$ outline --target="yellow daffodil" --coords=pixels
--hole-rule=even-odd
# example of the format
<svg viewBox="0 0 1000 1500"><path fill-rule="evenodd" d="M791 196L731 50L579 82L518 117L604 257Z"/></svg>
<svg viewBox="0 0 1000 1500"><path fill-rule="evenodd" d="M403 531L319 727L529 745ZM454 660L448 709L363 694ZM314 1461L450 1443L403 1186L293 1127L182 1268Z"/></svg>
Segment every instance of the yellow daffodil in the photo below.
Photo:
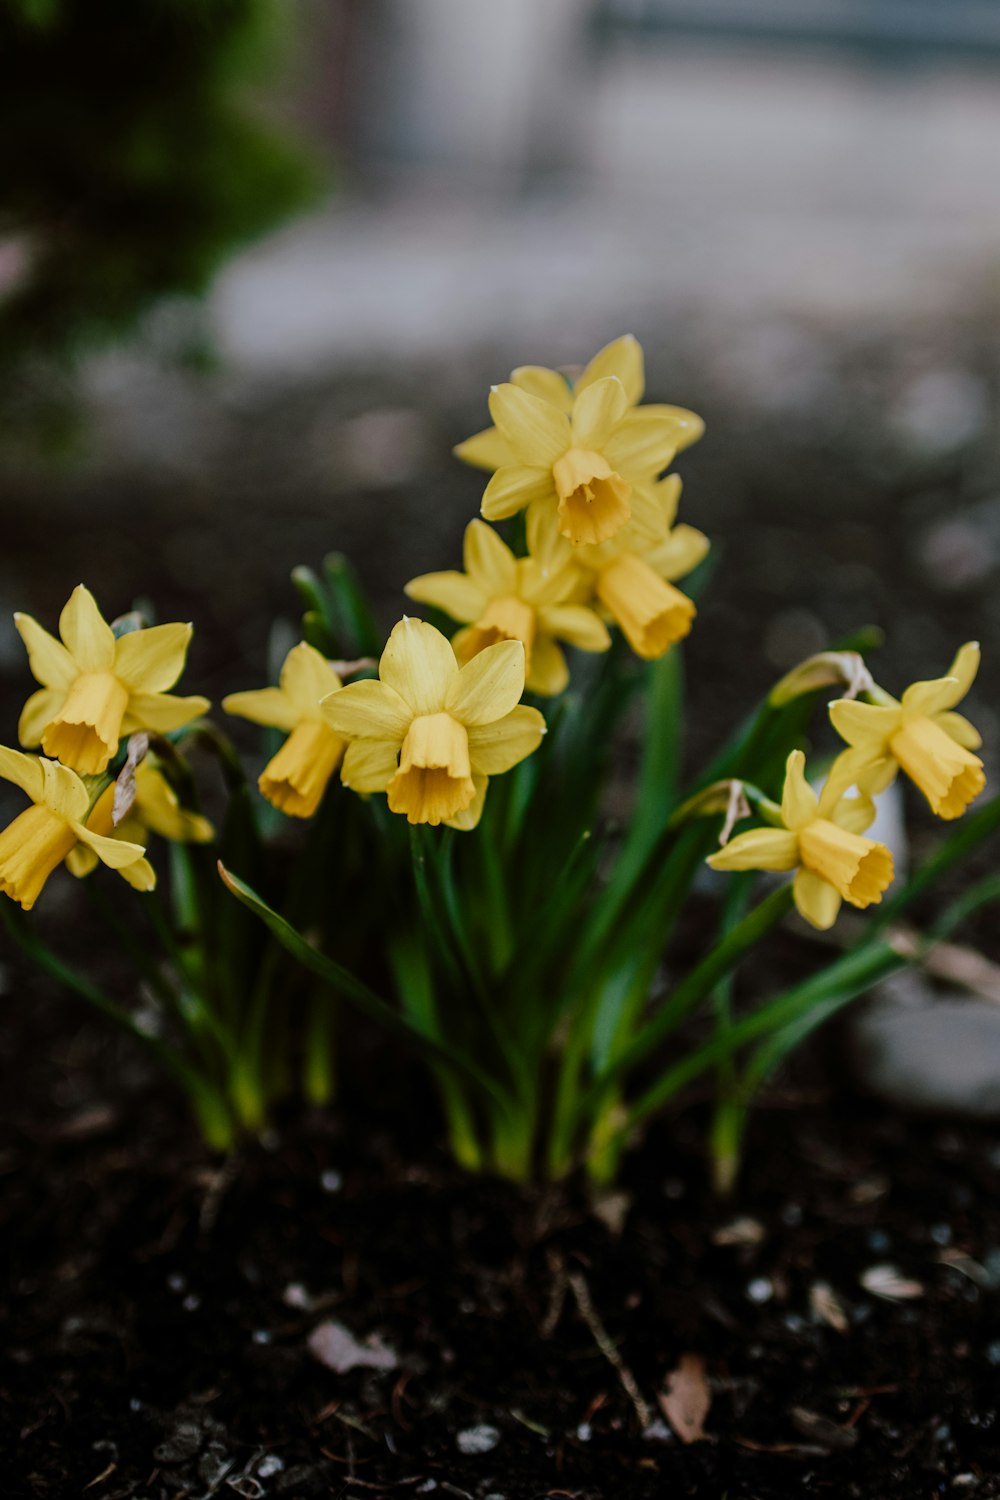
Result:
<svg viewBox="0 0 1000 1500"><path fill-rule="evenodd" d="M200 843L209 842L214 836L213 826L205 817L182 807L177 793L157 766L146 758L136 767L134 803L117 827L113 822L114 783L108 786L98 799L86 820L86 827L91 833L143 846L147 843L149 834L154 833L171 841ZM96 852L88 844L77 844L66 857L67 866L75 876L81 877L91 872L99 862Z"/></svg>
<svg viewBox="0 0 1000 1500"><path fill-rule="evenodd" d="M466 529L463 550L464 572L448 571L422 575L406 584L407 595L420 602L436 606L469 627L455 634L452 644L459 662L464 664L487 646L502 640L520 640L525 649L526 689L543 696L561 693L570 679L565 656L558 642L562 641L586 651L599 652L608 649L611 640L605 625L591 608L568 601L579 583L572 566L553 574L545 572L534 558L517 558L490 526L474 519Z"/></svg>
<svg viewBox="0 0 1000 1500"><path fill-rule="evenodd" d="M79 845L85 845L100 861L119 872L137 890L152 890L156 878L141 845L103 836L86 827L91 797L79 775L59 763L0 747L0 777L19 786L33 803L0 833L0 890L27 910L31 909L51 872Z"/></svg>
<svg viewBox="0 0 1000 1500"><path fill-rule="evenodd" d="M842 786L854 782L868 792L879 791L891 783L900 766L925 796L934 813L946 821L959 817L984 788L986 780L981 759L972 753L982 741L973 724L952 709L968 692L976 675L980 658L979 644L971 641L960 648L947 677L911 684L899 702L880 690L876 704L844 700L830 704L830 717L839 734L853 747L839 756L831 774Z"/></svg>
<svg viewBox="0 0 1000 1500"><path fill-rule="evenodd" d="M634 339L625 337L605 347L572 386L557 372L533 365L514 370L510 382L492 388L489 406L495 425L456 447L458 458L494 472L482 499L482 515L488 520L501 520L524 509L550 511L556 516L560 533L574 543L600 544L630 522L650 537L662 536L663 528L652 491L655 479L681 450L702 435L703 423L693 412L667 405L637 406L644 389L642 350Z"/></svg>
<svg viewBox="0 0 1000 1500"><path fill-rule="evenodd" d="M327 786L343 759L346 741L329 726L320 702L342 688L342 681L321 653L303 641L290 651L280 671L279 686L231 694L221 702L225 711L256 723L286 731L289 736L261 774L258 784L263 796L287 815L306 819L316 812Z"/></svg>
<svg viewBox="0 0 1000 1500"><path fill-rule="evenodd" d="M861 836L876 816L873 802L866 796L844 797L831 779L818 796L805 779L805 758L801 751L793 751L788 758L780 812L782 827L755 829L737 836L707 860L714 869L732 870L796 871L792 892L798 912L814 927L827 930L835 920L843 899L859 909L878 903L893 877L893 857L885 845Z"/></svg>
<svg viewBox="0 0 1000 1500"><path fill-rule="evenodd" d="M27 614L14 614L15 624L28 650L30 669L43 688L31 696L23 709L18 728L20 743L28 748L40 745L46 753L84 776L104 772L122 737L141 729L162 733L177 730L207 710L209 700L196 696L181 698L167 692L181 674L192 631L190 624L167 624L133 631L116 638L89 591L81 583L60 614L60 640L52 636Z"/></svg>
<svg viewBox="0 0 1000 1500"><path fill-rule="evenodd" d="M550 514L537 513L529 525L529 549L546 571L575 567L579 581L577 602L596 598L609 617L619 625L633 650L643 659L656 659L689 633L696 611L694 603L672 582L690 572L702 561L711 544L702 532L685 524L673 525L681 490L680 476L672 475L656 483L652 491L662 524L662 536L651 543L636 526L629 526L605 543L570 547L558 533Z"/></svg>
<svg viewBox="0 0 1000 1500"><path fill-rule="evenodd" d="M524 685L524 650L519 640L505 640L485 647L461 668L446 637L425 622L406 617L394 627L379 663L379 680L352 682L323 702L328 724L349 741L341 773L343 783L359 793L387 792L389 809L405 815L410 823L444 824L463 830L474 828L480 818L489 776L505 772L536 749L546 728L539 711L519 704Z"/></svg>

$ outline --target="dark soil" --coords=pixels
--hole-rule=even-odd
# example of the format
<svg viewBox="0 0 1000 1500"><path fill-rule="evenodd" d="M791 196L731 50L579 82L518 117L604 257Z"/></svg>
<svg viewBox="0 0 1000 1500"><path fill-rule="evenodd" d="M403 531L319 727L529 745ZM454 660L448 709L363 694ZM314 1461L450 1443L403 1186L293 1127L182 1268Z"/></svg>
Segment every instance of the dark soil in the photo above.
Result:
<svg viewBox="0 0 1000 1500"><path fill-rule="evenodd" d="M380 1096L400 1085L377 1049L355 1071L375 1098L366 1108L357 1085L342 1113L291 1125L217 1171L129 1047L52 999L21 1011L21 1068L4 1101L2 1229L11 1290L1 1329L0 1402L5 1500L138 1497L427 1495L490 1497L774 1497L805 1494L908 1500L945 1494L1000 1495L997 1377L1000 1361L1000 1204L995 1193L1000 1131L901 1121L862 1101L820 1090L773 1097L755 1118L748 1169L734 1200L722 1205L708 1194L698 1105L660 1126L626 1168L620 1233L593 1214L580 1188L525 1190L460 1174L437 1147L430 1102L413 1093L406 1151L387 1132ZM712 1398L703 1441L683 1446L658 1411L657 1396L684 1354L703 1358ZM336 1374L309 1353L309 1334L329 1319L381 1350L383 1367Z"/></svg>

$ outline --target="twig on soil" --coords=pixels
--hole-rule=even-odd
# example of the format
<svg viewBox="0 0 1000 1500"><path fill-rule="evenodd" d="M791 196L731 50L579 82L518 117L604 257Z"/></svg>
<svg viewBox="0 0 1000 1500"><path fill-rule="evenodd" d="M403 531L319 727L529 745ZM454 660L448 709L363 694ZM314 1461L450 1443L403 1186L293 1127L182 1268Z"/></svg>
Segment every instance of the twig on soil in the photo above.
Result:
<svg viewBox="0 0 1000 1500"><path fill-rule="evenodd" d="M552 1288L548 1308L539 1330L542 1339L547 1340L552 1337L561 1316L565 1301L568 1285L565 1263L557 1252L550 1250L548 1257L549 1267L552 1277Z"/></svg>
<svg viewBox="0 0 1000 1500"><path fill-rule="evenodd" d="M615 1371L622 1387L629 1399L643 1429L649 1426L652 1418L650 1409L646 1403L631 1372L625 1364L605 1328L593 1304L587 1282L580 1271L567 1271L563 1268L567 1284L572 1291L579 1311L601 1353Z"/></svg>
<svg viewBox="0 0 1000 1500"><path fill-rule="evenodd" d="M200 1209L198 1222L199 1232L202 1236L209 1236L215 1227L223 1198L236 1177L239 1164L237 1153L233 1152L227 1156L220 1167L211 1177Z"/></svg>

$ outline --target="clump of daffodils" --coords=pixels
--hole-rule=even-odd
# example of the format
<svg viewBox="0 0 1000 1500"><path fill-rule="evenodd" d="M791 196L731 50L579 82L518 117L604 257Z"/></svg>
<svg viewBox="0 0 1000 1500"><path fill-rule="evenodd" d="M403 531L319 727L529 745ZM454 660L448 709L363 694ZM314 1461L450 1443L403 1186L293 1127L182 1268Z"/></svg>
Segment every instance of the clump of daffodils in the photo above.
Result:
<svg viewBox="0 0 1000 1500"><path fill-rule="evenodd" d="M681 644L695 629L698 576L710 539L678 515L683 484L673 461L704 432L700 417L680 406L646 403L643 350L630 336L612 341L575 375L523 365L488 395L492 425L457 446L458 458L490 475L464 535L462 566L419 574L404 589L426 619L404 613L383 639L343 558L294 576L304 600L303 638L286 654L275 683L228 693L221 709L267 731L254 791L223 728L207 722L208 700L175 695L192 627L105 619L85 586L75 588L52 635L27 614L15 617L37 684L19 718L20 750L0 747L0 774L29 800L0 835L0 893L29 911L61 864L95 893L108 866L147 902L148 926L112 906L109 914L161 1008L153 1044L190 1095L207 1141L221 1149L263 1124L298 1056L305 1096L324 1104L334 1091L331 997L342 998L411 1040L431 1067L456 1158L515 1177L561 1176L578 1164L607 1181L630 1135L696 1077L717 1080L711 1147L719 1186L731 1184L749 1101L787 1051L836 1009L914 955L885 937L888 921L1000 823L1000 798L982 804L909 883L895 884L893 852L873 833L877 798L902 770L945 824L968 812L987 784L977 729L956 710L979 669L979 646L963 645L946 675L890 696L849 642L793 669L685 788L680 777ZM805 982L742 1010L731 1001L741 958L794 908L814 929L830 929L844 904L869 913L867 932ZM682 973L662 968L703 862L735 878L705 955ZM638 699L644 728L638 796L621 828L606 819L603 792L612 743ZM201 812L188 743L216 754L230 797L217 826ZM826 704L826 723L845 744L825 767L803 748L810 715ZM939 934L1000 892L993 876L940 918ZM698 1005L710 1015L707 1038L677 1033ZM150 1041L131 1015L104 996L100 1007ZM44 956L39 939L10 926L32 956ZM281 824L290 834L276 857L270 834Z"/></svg>

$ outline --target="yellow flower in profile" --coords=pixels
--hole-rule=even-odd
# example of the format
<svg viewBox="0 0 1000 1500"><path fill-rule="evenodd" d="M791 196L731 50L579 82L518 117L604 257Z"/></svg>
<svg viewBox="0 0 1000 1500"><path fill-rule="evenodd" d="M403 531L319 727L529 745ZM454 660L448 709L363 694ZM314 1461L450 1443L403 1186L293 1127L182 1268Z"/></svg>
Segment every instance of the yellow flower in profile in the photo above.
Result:
<svg viewBox="0 0 1000 1500"><path fill-rule="evenodd" d="M279 686L231 694L222 700L222 707L228 713L286 731L289 737L264 769L257 783L263 796L286 815L307 819L316 812L327 786L343 759L346 741L329 727L320 702L343 687L340 678L321 653L304 641L290 650L279 675Z"/></svg>
<svg viewBox="0 0 1000 1500"><path fill-rule="evenodd" d="M644 387L642 350L634 339L628 336L607 346L594 358L573 387L557 372L533 365L514 370L510 382L494 387L489 398L494 425L455 447L458 458L494 472L482 499L482 515L488 520L502 520L524 509L550 511L556 516L560 533L573 543L595 544L609 539L630 522L651 537L662 536L663 530L652 489L656 478L681 450L702 435L703 423L693 412L667 405L638 406Z"/></svg>
<svg viewBox="0 0 1000 1500"><path fill-rule="evenodd" d="M506 771L537 749L546 728L539 711L518 703L524 687L524 651L520 641L506 640L487 646L461 668L446 637L424 621L405 617L393 629L379 663L379 679L352 682L323 702L328 724L349 741L341 773L343 783L360 794L387 791L389 810L405 815L410 823L442 824L465 831L477 826L490 776Z"/></svg>
<svg viewBox="0 0 1000 1500"><path fill-rule="evenodd" d="M981 759L972 753L982 741L974 726L953 708L971 688L981 659L978 643L970 642L960 648L946 677L910 685L899 702L880 690L877 704L843 700L830 704L830 719L838 732L852 748L839 756L830 775L844 785L854 782L867 791L880 791L890 784L901 767L924 795L935 814L948 821L959 817L985 787L986 779Z"/></svg>
<svg viewBox="0 0 1000 1500"><path fill-rule="evenodd" d="M145 859L143 846L97 834L86 826L91 796L78 774L53 761L28 755L0 746L0 777L19 786L33 803L0 833L0 890L27 910L32 908L52 871L79 845L85 845L100 861L119 872L134 888L148 892L155 884L155 873Z"/></svg>
<svg viewBox="0 0 1000 1500"><path fill-rule="evenodd" d="M737 836L706 861L717 870L797 871L793 884L793 898L799 913L814 927L825 930L834 924L843 899L859 909L878 903L893 877L893 857L885 845L861 836L876 816L873 802L866 796L844 797L833 780L828 781L819 797L805 779L805 755L795 750L788 757L781 806L782 827L751 830Z"/></svg>
<svg viewBox="0 0 1000 1500"><path fill-rule="evenodd" d="M548 697L564 691L570 676L560 640L590 653L608 650L611 640L605 625L591 608L568 601L579 583L572 566L548 575L533 558L517 558L492 528L476 519L466 528L463 551L464 572L448 571L426 574L409 581L405 590L412 599L440 608L469 628L457 632L452 643L459 662L466 663L487 646L502 640L520 640L525 649L526 690Z"/></svg>
<svg viewBox="0 0 1000 1500"><path fill-rule="evenodd" d="M26 702L18 727L19 742L26 747L41 746L45 752L84 776L102 773L115 753L121 738L143 728L160 734L181 728L206 711L210 702L201 696L181 698L168 693L183 669L192 628L189 624L166 624L133 631L116 638L89 591L81 584L75 589L59 618L60 640L47 633L32 617L18 612L13 620L28 650L30 670L43 687Z"/></svg>
<svg viewBox="0 0 1000 1500"><path fill-rule="evenodd" d="M144 846L152 832L173 842L206 843L214 837L214 829L208 819L183 807L177 794L157 765L148 758L139 763L135 776L135 797L131 809L117 826L113 822L115 783L110 784L98 799L86 820L86 827L91 833ZM66 865L75 876L81 877L91 872L98 864L98 856L88 844L77 844L66 857Z"/></svg>
<svg viewBox="0 0 1000 1500"><path fill-rule="evenodd" d="M672 583L690 572L703 560L710 546L707 536L687 524L673 525L681 490L680 476L670 475L655 484L652 490L662 523L662 537L651 542L634 526L627 527L607 542L570 548L557 533L550 516L539 514L529 527L529 549L547 571L573 566L580 581L576 598L583 601L595 599L622 630L632 649L645 660L657 659L689 633L696 613L695 603Z"/></svg>

